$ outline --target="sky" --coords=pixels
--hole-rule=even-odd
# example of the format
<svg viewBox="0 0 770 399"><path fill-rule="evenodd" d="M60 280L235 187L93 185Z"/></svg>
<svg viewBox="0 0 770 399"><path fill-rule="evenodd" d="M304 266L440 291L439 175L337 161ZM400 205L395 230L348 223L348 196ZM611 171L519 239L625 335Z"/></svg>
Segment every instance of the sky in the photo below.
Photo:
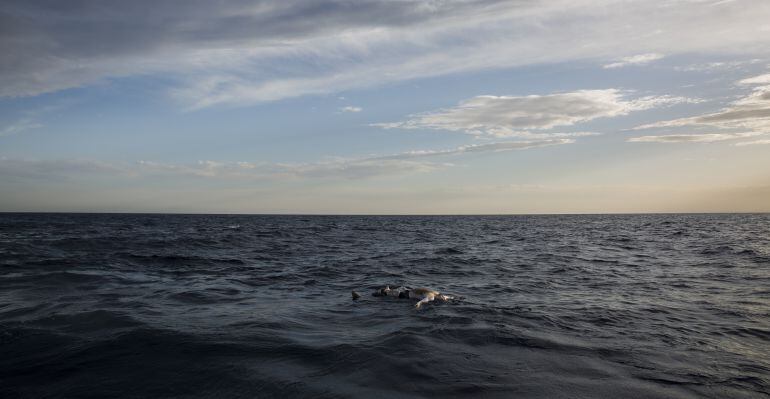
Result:
<svg viewBox="0 0 770 399"><path fill-rule="evenodd" d="M478 214L693 212L770 212L770 2L763 0L216 0L3 0L0 15L0 211L363 214Z"/></svg>

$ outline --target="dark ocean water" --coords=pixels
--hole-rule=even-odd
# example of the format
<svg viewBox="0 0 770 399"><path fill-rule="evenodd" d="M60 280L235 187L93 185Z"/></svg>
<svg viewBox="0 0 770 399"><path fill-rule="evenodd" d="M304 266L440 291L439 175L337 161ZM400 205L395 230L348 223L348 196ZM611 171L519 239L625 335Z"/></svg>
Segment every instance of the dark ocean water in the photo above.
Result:
<svg viewBox="0 0 770 399"><path fill-rule="evenodd" d="M230 398L313 397L690 398L770 398L770 215L699 215L404 217L0 214L0 398L152 397L225 397ZM415 310L411 301L369 296L374 289L387 284L430 287L462 298ZM350 299L353 288L365 294L358 302Z"/></svg>

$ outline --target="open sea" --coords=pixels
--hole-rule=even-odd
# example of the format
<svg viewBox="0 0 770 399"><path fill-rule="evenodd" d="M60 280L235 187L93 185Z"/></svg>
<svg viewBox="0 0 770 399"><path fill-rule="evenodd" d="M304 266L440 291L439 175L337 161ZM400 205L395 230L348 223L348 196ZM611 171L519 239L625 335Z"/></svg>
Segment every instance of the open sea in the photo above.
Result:
<svg viewBox="0 0 770 399"><path fill-rule="evenodd" d="M291 216L88 214L0 214L0 398L407 398L432 397L533 398L770 398L770 214L571 215L557 216ZM432 288L460 298L446 303L433 302L416 311L411 300L372 297L371 292L385 285ZM352 301L351 290L364 296Z"/></svg>

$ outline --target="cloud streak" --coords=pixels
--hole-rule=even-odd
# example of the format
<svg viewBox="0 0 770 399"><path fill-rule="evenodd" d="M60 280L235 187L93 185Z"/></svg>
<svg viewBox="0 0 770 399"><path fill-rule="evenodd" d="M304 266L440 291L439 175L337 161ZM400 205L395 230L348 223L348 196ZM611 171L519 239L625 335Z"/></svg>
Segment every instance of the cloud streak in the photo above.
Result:
<svg viewBox="0 0 770 399"><path fill-rule="evenodd" d="M747 133L731 133L688 135L678 135L682 138L692 137L694 141L720 141L717 137L728 137L732 138L747 137L770 134L770 74L768 74L739 80L738 85L758 85L748 94L731 103L720 111L696 116L657 122L636 127L634 130L652 129L659 128L706 127L729 130L743 130ZM647 141L639 139L629 139L629 141ZM704 140L695 140L699 135ZM662 136L645 136L649 137L664 137Z"/></svg>
<svg viewBox="0 0 770 399"><path fill-rule="evenodd" d="M738 146L760 145L770 145L770 139L760 139L762 140L757 140L753 141L736 143L735 145Z"/></svg>
<svg viewBox="0 0 770 399"><path fill-rule="evenodd" d="M657 60L664 58L664 54L652 53L648 53L646 54L642 54L626 57L621 58L619 61L604 65L603 68L606 69L612 69L635 65L645 65Z"/></svg>
<svg viewBox="0 0 770 399"><path fill-rule="evenodd" d="M707 143L730 140L740 139L759 135L756 133L702 133L698 134L680 134L658 135L643 136L630 138L626 141L630 142L640 142L671 143Z"/></svg>
<svg viewBox="0 0 770 399"><path fill-rule="evenodd" d="M551 139L534 141L500 142L464 146L443 150L428 150L412 151L389 155L354 158L336 158L318 162L304 163L221 162L208 160L190 164L176 164L148 161L140 161L133 164L118 164L89 160L31 160L0 158L0 178L43 179L55 179L63 177L104 176L120 176L128 178L147 177L155 176L248 180L323 179L360 179L381 176L423 173L451 167L452 163L436 161L436 158L457 156L467 154L495 153L569 144L575 142L570 139Z"/></svg>
<svg viewBox="0 0 770 399"><path fill-rule="evenodd" d="M43 125L34 119L30 117L24 117L0 129L0 137L4 136L8 136L20 133L28 130L35 129L43 127Z"/></svg>
<svg viewBox="0 0 770 399"><path fill-rule="evenodd" d="M361 107L351 106L340 107L339 111L345 113L357 113L362 111L363 110Z"/></svg>
<svg viewBox="0 0 770 399"><path fill-rule="evenodd" d="M410 151L391 155L354 158L340 158L311 163L275 163L271 164L246 162L226 163L211 161L201 161L194 165L175 165L141 162L139 166L147 171L163 172L202 177L261 179L285 179L332 178L355 179L389 175L423 173L451 167L451 163L431 161L431 159L446 156L455 156L466 154L493 153L529 149L574 143L569 139L554 139L549 140L510 142L502 142L463 146L445 150L426 150Z"/></svg>
<svg viewBox="0 0 770 399"><path fill-rule="evenodd" d="M427 129L460 132L476 136L507 137L519 136L524 137L531 135L531 130L542 131L586 122L599 118L606 118L626 115L633 112L662 106L697 101L681 97L665 96L650 96L627 100L619 89L606 89L604 90L584 90L572 92L543 95L515 96L502 96L482 95L464 101L454 107L431 112L413 115L405 121L401 122L374 124L385 129Z"/></svg>
<svg viewBox="0 0 770 399"><path fill-rule="evenodd" d="M123 77L162 76L170 83L171 96L192 109L221 105L240 105L375 86L391 82L470 71L579 60L616 60L623 65L650 62L656 53L671 55L698 52L767 54L770 50L763 31L770 16L770 4L762 0L723 2L667 0L662 13L660 3L640 0L575 0L529 1L475 0L417 1L269 0L253 3L231 0L212 2L201 0L81 1L62 3L42 0L10 0L3 3L0 37L0 97L31 96ZM630 40L641 55L625 58Z"/></svg>

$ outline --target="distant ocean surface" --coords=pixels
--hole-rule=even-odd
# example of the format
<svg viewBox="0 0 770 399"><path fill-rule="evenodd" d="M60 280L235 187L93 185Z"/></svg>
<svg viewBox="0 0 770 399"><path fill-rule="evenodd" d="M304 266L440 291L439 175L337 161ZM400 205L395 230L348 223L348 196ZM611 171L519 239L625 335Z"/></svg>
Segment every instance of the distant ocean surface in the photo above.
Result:
<svg viewBox="0 0 770 399"><path fill-rule="evenodd" d="M519 398L770 398L770 218L769 214L401 217L391 216L270 216L75 214L0 214L0 398L269 398L273 397L324 398L480 397ZM410 300L371 297L371 291L388 284L432 288L461 298L447 303L434 302L417 311ZM360 291L364 297L353 302L350 290Z"/></svg>

